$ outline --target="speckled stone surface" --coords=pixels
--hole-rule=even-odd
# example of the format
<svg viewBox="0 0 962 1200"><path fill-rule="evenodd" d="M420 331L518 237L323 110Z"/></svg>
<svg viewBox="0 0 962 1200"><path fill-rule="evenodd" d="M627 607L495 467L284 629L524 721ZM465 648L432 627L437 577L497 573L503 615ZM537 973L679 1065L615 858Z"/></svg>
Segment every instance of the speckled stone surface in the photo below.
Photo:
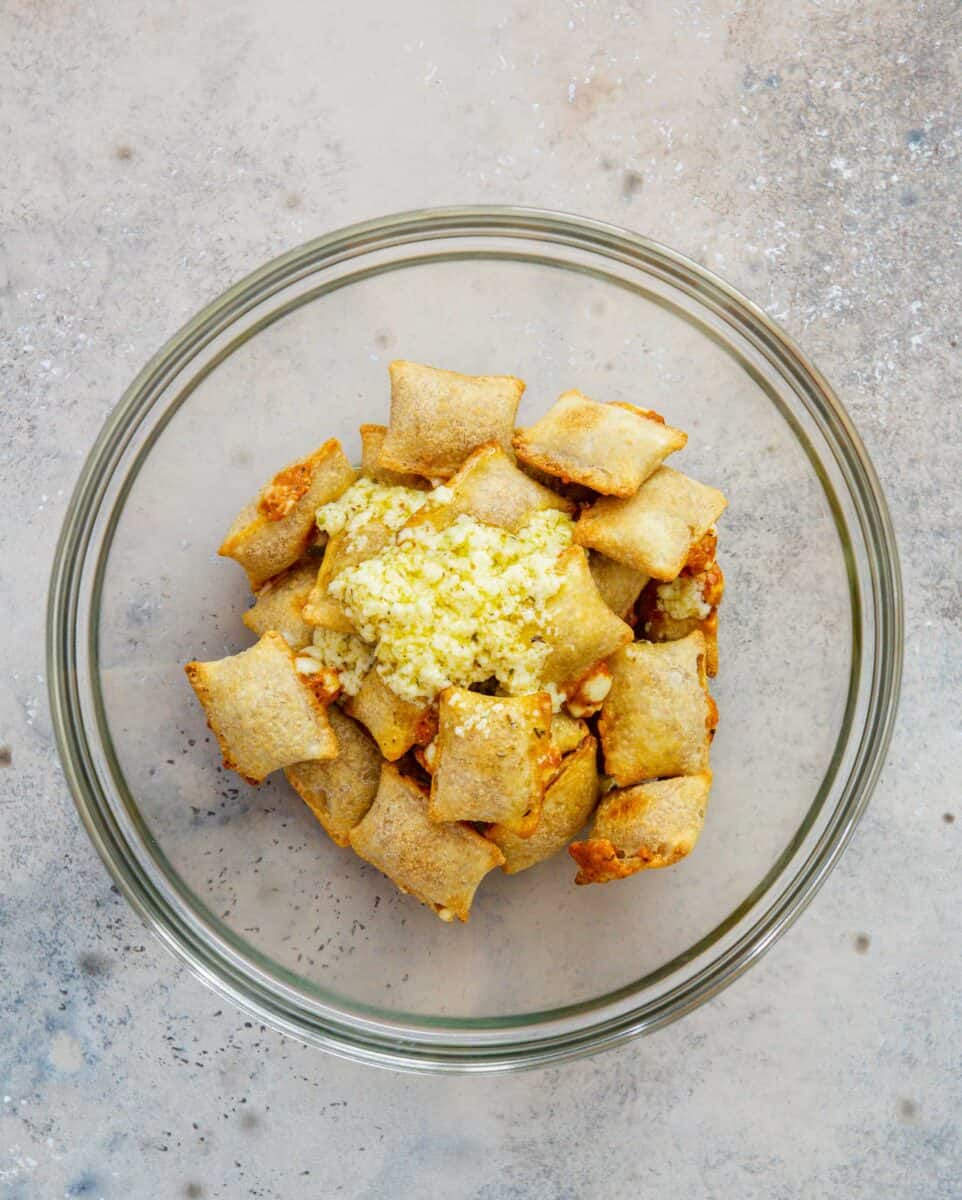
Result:
<svg viewBox="0 0 962 1200"><path fill-rule="evenodd" d="M0 7L0 410L2 673L0 680L0 1196L34 1198L446 1197L509 1200L548 1197L956 1197L962 1184L959 966L962 595L956 542L962 517L962 423L959 416L959 92L957 7L952 3L693 3L309 5L10 0ZM403 1077L347 1064L252 1025L167 956L115 893L80 824L58 767L45 700L42 608L52 549L81 460L123 387L152 352L199 306L267 258L313 235L384 211L453 202L518 202L574 211L624 224L668 243L721 273L786 325L838 387L879 469L901 539L909 639L900 723L880 786L850 849L805 916L754 970L714 1001L657 1036L593 1060L527 1075L485 1079Z"/></svg>

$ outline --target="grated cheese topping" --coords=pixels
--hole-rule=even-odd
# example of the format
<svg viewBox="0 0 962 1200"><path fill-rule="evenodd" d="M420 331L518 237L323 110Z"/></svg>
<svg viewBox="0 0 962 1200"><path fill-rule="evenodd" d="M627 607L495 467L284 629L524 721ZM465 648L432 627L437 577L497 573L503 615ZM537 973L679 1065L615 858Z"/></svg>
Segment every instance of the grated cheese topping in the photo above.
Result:
<svg viewBox="0 0 962 1200"><path fill-rule="evenodd" d="M329 585L330 595L341 603L364 641L371 644L379 673L394 692L412 703L431 701L443 688L455 685L466 687L495 677L507 694L529 694L542 689L541 674L550 650L544 636L544 605L561 586L561 577L553 569L558 557L572 542L573 520L562 511L535 512L515 534L463 514L441 531L428 524L400 530L395 542L373 557L341 571ZM414 493L423 504L423 493Z"/></svg>
<svg viewBox="0 0 962 1200"><path fill-rule="evenodd" d="M437 502L437 495L401 486L386 486L366 478L359 479L337 499L318 508L316 512L316 527L330 535L346 532L350 540L355 541L370 522L377 520L393 532L399 530L430 498Z"/></svg>
<svg viewBox="0 0 962 1200"><path fill-rule="evenodd" d="M322 628L315 628L313 636L313 645L302 648L296 661L297 669L304 674L311 674L323 667L332 668L337 671L343 693L353 696L357 694L362 680L374 661L373 649L352 633L344 633Z"/></svg>

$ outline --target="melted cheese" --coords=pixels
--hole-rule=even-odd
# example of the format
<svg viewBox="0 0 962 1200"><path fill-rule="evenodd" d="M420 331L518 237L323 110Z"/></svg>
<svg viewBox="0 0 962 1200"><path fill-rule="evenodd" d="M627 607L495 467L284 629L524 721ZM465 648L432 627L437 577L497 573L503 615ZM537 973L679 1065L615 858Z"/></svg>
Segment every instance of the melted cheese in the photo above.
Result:
<svg viewBox="0 0 962 1200"><path fill-rule="evenodd" d="M711 611L711 606L703 600L701 589L697 581L692 576L681 576L670 582L661 584L657 588L657 607L673 620L682 621L689 619L705 619Z"/></svg>

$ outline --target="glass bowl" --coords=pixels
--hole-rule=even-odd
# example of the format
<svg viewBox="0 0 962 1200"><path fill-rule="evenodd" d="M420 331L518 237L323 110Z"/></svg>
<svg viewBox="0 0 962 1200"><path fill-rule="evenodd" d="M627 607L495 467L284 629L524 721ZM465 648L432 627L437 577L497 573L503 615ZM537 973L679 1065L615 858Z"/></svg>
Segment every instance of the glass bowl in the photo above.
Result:
<svg viewBox="0 0 962 1200"><path fill-rule="evenodd" d="M112 413L85 465L65 521L51 581L48 654L52 711L66 775L89 834L120 888L164 943L216 990L264 1022L348 1057L402 1068L494 1070L552 1062L609 1047L666 1024L717 992L755 961L810 900L845 846L881 768L896 708L902 645L900 585L894 537L876 476L850 421L826 382L778 327L725 283L673 251L626 231L582 218L528 209L480 207L417 212L360 224L308 243L255 272L202 311L149 362ZM214 553L234 513L277 468L335 434L356 459L358 423L386 419L389 361L395 356L473 373L513 373L529 383L519 420L526 424L567 388L657 409L691 436L676 465L728 493L718 556L728 578L720 635L721 671L712 688L722 717L712 756L715 784L703 837L683 864L602 887L576 888L567 854L515 877L488 876L466 926L444 924L352 854L333 845L282 778L254 790L226 771L182 671L184 661L233 653L252 640L239 619L249 600L241 570Z"/></svg>

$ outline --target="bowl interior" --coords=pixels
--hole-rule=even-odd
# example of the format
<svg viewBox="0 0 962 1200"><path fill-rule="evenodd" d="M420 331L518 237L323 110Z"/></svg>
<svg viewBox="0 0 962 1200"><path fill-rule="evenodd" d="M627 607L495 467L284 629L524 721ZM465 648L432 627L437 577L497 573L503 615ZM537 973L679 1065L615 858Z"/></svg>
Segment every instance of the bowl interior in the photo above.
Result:
<svg viewBox="0 0 962 1200"><path fill-rule="evenodd" d="M265 973L343 1011L403 1014L438 1024L532 1018L624 988L670 983L681 966L710 948L768 888L819 811L838 759L858 657L853 627L852 548L817 429L810 428L789 383L758 363L734 334L669 285L536 251L455 246L431 254L399 256L324 285L276 291L246 324L171 381L150 433L127 456L100 564L95 677L120 805L197 917ZM181 669L184 661L233 653L253 641L239 619L250 599L239 567L214 553L234 513L277 468L334 435L356 459L358 423L388 419L387 363L395 356L472 373L513 372L528 381L520 422L536 417L566 388L655 408L690 434L689 446L672 464L725 490L731 505L720 523L719 559L728 579L720 632L721 671L712 688L722 717L711 757L715 780L706 827L696 851L679 866L603 887L576 888L566 854L517 877L488 876L467 926L446 926L348 851L335 848L281 777L254 790L225 770Z"/></svg>

